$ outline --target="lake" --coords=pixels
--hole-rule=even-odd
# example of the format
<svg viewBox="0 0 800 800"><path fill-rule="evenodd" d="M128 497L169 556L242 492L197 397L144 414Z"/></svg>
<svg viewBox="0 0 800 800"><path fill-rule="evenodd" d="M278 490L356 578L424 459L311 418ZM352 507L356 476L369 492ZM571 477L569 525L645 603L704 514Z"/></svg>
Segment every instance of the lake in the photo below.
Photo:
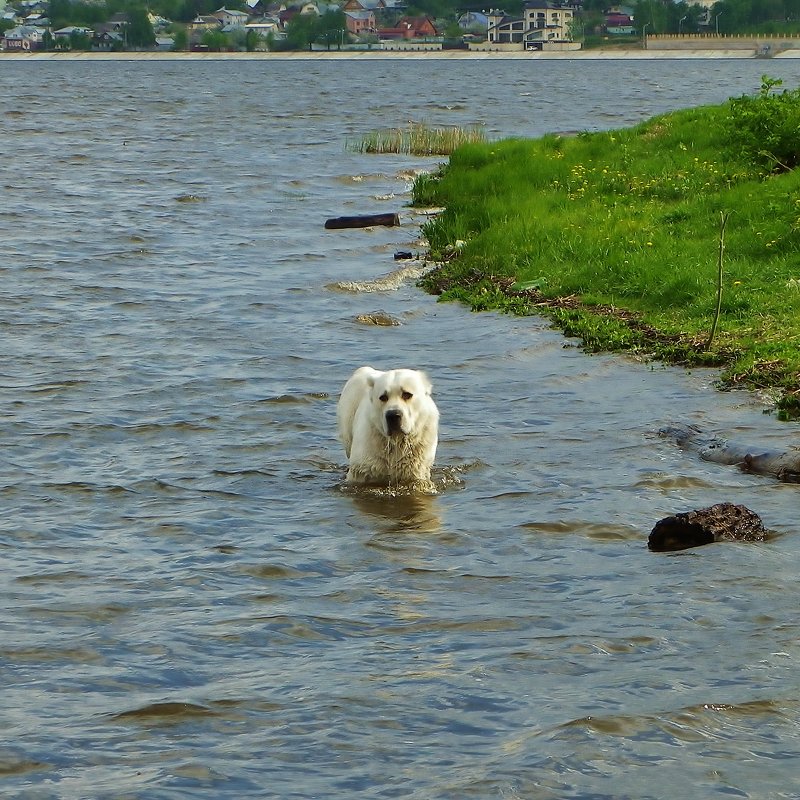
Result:
<svg viewBox="0 0 800 800"><path fill-rule="evenodd" d="M442 159L358 154L350 145L372 130L409 124L484 125L489 138L622 127L664 111L757 91L764 71L797 86L800 63L789 60L399 60L0 61L3 98L0 320L2 620L0 790L14 798L527 798L795 798L800 796L800 625L797 613L798 487L706 462L657 435L659 427L679 420L769 450L799 443L797 423L780 423L759 394L715 390L716 371L675 369L584 352L541 319L479 314L424 294L392 258L396 250L424 251L419 229L427 217L408 207L412 177ZM413 497L345 490L346 459L334 433L336 396L352 369L361 365L423 368L431 376L442 417L435 495ZM648 553L646 536L659 518L723 501L742 503L757 512L775 535L763 544L719 544L673 554ZM328 216L398 211L400 227L325 231ZM402 324L381 326L363 320L380 311Z"/></svg>

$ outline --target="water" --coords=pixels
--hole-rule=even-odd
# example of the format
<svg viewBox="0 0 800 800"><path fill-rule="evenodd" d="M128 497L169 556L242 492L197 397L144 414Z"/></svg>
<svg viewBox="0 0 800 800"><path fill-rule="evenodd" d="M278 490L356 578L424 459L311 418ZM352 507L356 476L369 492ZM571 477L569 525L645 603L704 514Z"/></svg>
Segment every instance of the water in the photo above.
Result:
<svg viewBox="0 0 800 800"><path fill-rule="evenodd" d="M440 124L484 123L490 136L618 127L673 108L757 90L765 64L752 61L474 61L6 62L0 64L5 110L0 150L3 167L0 395L2 399L2 591L0 792L14 798L543 798L800 797L797 488L701 461L654 434L676 419L774 450L797 442L797 426L778 422L756 395L714 391L715 372L669 369L583 353L537 318L515 319L437 303L407 281L394 290L364 293L335 289L337 281L367 282L392 272L395 249L417 249L420 218L406 207L410 175L437 162L405 156L365 157L344 147L370 130L418 121ZM395 498L342 492L345 462L334 432L336 394L354 366L421 367L432 375L442 418L437 497ZM648 553L645 538L658 518L720 501L745 503L777 534L762 545L716 545L667 556ZM401 228L325 232L327 216L398 210ZM769 73L797 86L800 64L770 61ZM379 310L404 324L382 328L356 320Z"/></svg>

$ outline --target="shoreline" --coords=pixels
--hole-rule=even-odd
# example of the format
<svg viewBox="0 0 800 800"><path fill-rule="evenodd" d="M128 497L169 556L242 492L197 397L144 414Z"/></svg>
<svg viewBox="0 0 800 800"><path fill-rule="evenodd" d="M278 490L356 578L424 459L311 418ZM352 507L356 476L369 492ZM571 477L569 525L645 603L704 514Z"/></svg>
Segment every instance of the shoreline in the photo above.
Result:
<svg viewBox="0 0 800 800"><path fill-rule="evenodd" d="M659 50L599 48L585 51L541 52L513 51L509 52L448 50L444 51L354 51L244 52L113 52L34 52L20 53L0 52L0 61L122 61L163 61L276 60L283 61L306 60L381 60L404 59L482 60L509 59L538 61L543 60L650 60L673 59L679 60L716 59L758 59L755 51L738 49ZM772 58L783 59L800 58L800 48L776 53Z"/></svg>

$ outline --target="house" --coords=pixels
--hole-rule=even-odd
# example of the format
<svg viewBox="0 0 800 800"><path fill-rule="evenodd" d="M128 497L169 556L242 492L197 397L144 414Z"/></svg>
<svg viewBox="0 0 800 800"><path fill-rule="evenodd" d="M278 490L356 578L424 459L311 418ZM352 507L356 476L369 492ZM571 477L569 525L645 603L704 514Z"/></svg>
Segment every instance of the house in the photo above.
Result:
<svg viewBox="0 0 800 800"><path fill-rule="evenodd" d="M346 12L353 11L371 11L374 13L375 11L385 9L387 6L384 0L348 0L341 6L342 10Z"/></svg>
<svg viewBox="0 0 800 800"><path fill-rule="evenodd" d="M359 36L363 34L372 34L376 32L376 19L373 10L365 10L363 11L344 11L345 17L346 28L349 33L355 36Z"/></svg>
<svg viewBox="0 0 800 800"><path fill-rule="evenodd" d="M52 32L53 38L57 40L60 38L69 38L72 34L86 36L92 36L94 32L90 29L85 27L75 26L68 26Z"/></svg>
<svg viewBox="0 0 800 800"><path fill-rule="evenodd" d="M123 30L130 24L130 20L128 14L123 12L119 12L110 16L106 24L109 30L117 31L118 32Z"/></svg>
<svg viewBox="0 0 800 800"><path fill-rule="evenodd" d="M380 38L386 40L401 39L433 38L439 36L432 18L428 16L416 17L404 16L391 28L381 28L378 32Z"/></svg>
<svg viewBox="0 0 800 800"><path fill-rule="evenodd" d="M3 36L3 49L8 51L17 52L38 50L43 48L44 44L44 38L47 32L46 28L41 27L21 25L11 29L7 30Z"/></svg>
<svg viewBox="0 0 800 800"><path fill-rule="evenodd" d="M251 16L256 17L267 15L267 4L261 0L245 0L245 5Z"/></svg>
<svg viewBox="0 0 800 800"><path fill-rule="evenodd" d="M466 31L472 29L479 29L484 32L488 26L488 18L485 13L469 11L458 17L457 23L462 30Z"/></svg>
<svg viewBox="0 0 800 800"><path fill-rule="evenodd" d="M103 29L98 25L92 40L92 49L97 51L106 52L117 52L123 50L125 42L123 34L119 32L107 29Z"/></svg>
<svg viewBox="0 0 800 800"><path fill-rule="evenodd" d="M236 10L229 10L223 7L214 12L210 15L218 20L223 28L231 28L244 27L249 19L249 15L244 12Z"/></svg>
<svg viewBox="0 0 800 800"><path fill-rule="evenodd" d="M489 43L500 44L518 44L527 49L541 49L544 42L572 42L572 24L574 17L574 11L546 0L530 0L523 6L523 15L519 17L507 16L504 11L492 10L488 15L487 39Z"/></svg>
<svg viewBox="0 0 800 800"><path fill-rule="evenodd" d="M281 29L281 25L279 19L275 17L265 16L253 18L244 26L248 31L252 30L263 36L271 34L276 37L280 35Z"/></svg>
<svg viewBox="0 0 800 800"><path fill-rule="evenodd" d="M51 32L56 47L61 48L69 48L74 37L86 37L86 39L92 39L94 35L94 31L86 27L74 26L68 26Z"/></svg>
<svg viewBox="0 0 800 800"><path fill-rule="evenodd" d="M191 36L193 34L201 35L208 31L221 29L222 24L217 17L209 15L199 15L187 24L187 30Z"/></svg>
<svg viewBox="0 0 800 800"><path fill-rule="evenodd" d="M633 18L629 14L621 12L609 12L605 18L605 22L603 27L606 33L612 35L631 35L635 33L635 29L633 23Z"/></svg>
<svg viewBox="0 0 800 800"><path fill-rule="evenodd" d="M148 11L147 15L148 19L152 26L155 31L162 30L168 27L172 24L171 21L165 18Z"/></svg>

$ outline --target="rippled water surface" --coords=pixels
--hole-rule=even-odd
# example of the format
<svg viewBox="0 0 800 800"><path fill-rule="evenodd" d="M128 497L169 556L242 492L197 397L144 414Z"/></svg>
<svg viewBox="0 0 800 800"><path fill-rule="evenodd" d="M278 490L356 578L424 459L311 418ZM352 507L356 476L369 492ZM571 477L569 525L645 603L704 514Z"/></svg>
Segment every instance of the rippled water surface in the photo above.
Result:
<svg viewBox="0 0 800 800"><path fill-rule="evenodd" d="M798 442L798 426L778 422L755 395L715 392L713 372L673 370L583 353L537 318L514 319L437 303L408 281L368 292L336 287L339 282L367 283L392 273L395 249L418 249L420 215L407 208L411 175L437 160L355 154L344 145L371 130L421 120L434 124L483 123L491 137L619 127L669 109L756 90L764 71L798 85L800 62L716 61L475 61L19 62L0 62L3 98L0 311L2 568L0 793L19 798L550 798L800 798L797 487L707 463L654 435L660 425L679 420L774 450ZM409 498L343 492L345 459L334 432L336 394L354 366L425 368L432 376L442 417L436 496ZM776 533L768 543L714 545L673 555L649 554L645 538L658 518L720 501L745 503ZM399 210L400 228L325 232L327 216ZM376 311L394 315L401 325L375 326L357 320Z"/></svg>

